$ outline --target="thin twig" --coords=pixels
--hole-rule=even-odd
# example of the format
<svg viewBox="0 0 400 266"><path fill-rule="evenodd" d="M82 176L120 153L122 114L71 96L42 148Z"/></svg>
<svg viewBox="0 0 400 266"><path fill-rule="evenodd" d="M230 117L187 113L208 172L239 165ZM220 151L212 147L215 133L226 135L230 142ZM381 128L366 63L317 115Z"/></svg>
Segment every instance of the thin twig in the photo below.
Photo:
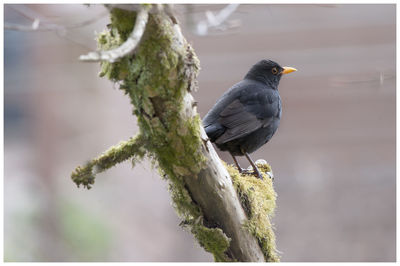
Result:
<svg viewBox="0 0 400 266"><path fill-rule="evenodd" d="M173 5L171 4L165 4L165 12L171 19L173 23L174 24L178 24L178 21L175 15L174 16Z"/></svg>
<svg viewBox="0 0 400 266"><path fill-rule="evenodd" d="M31 25L23 25L4 22L4 29L6 30L23 31L28 32L32 31L45 32L51 31L55 32L58 36L67 40L88 50L93 50L90 48L86 45L68 36L67 31L70 29L74 29L84 27L91 24L95 23L107 14L108 14L108 9L101 12L93 17L83 21L67 25L60 25L52 22L41 14L37 12L28 6L24 5L10 5L9 9L10 8L14 10L27 19L33 21Z"/></svg>
<svg viewBox="0 0 400 266"><path fill-rule="evenodd" d="M102 12L94 17L84 21L68 25L60 25L53 23L44 22L39 18L38 17L34 18L28 17L33 20L33 24L27 26L18 24L4 22L4 29L6 30L25 31L50 31L65 32L69 29L71 29L83 27L91 24L94 23L104 16L109 12L107 11L104 12Z"/></svg>
<svg viewBox="0 0 400 266"><path fill-rule="evenodd" d="M134 28L127 40L123 44L116 48L111 50L105 51L97 51L91 52L85 55L81 55L79 59L83 61L97 62L103 60L108 61L112 63L134 51L134 50L140 41L145 29L148 19L148 8L143 8L138 12Z"/></svg>
<svg viewBox="0 0 400 266"><path fill-rule="evenodd" d="M138 159L142 158L146 152L144 148L145 143L145 139L142 135L138 135L129 140L120 142L119 144L110 148L100 156L86 163L83 167L79 166L72 173L71 177L78 187L82 184L86 188L90 189L93 183L94 185L95 175L104 171L130 158L134 157Z"/></svg>
<svg viewBox="0 0 400 266"><path fill-rule="evenodd" d="M143 8L139 5L135 4L104 4L104 6L109 10L107 11L111 12L111 10L116 8L128 11L137 11L137 12L141 10Z"/></svg>
<svg viewBox="0 0 400 266"><path fill-rule="evenodd" d="M6 30L23 31L38 31L39 29L40 24L40 20L36 18L30 26L28 26L17 24L4 22L4 29ZM43 30L42 26L40 30Z"/></svg>
<svg viewBox="0 0 400 266"><path fill-rule="evenodd" d="M232 15L235 11L238 8L239 4L229 4L221 10L219 11L217 15L214 15L214 13L210 11L206 11L206 20L201 21L197 24L197 28L196 30L198 35L206 35L208 32L209 28L218 28L222 26L224 22L228 19L228 17Z"/></svg>
<svg viewBox="0 0 400 266"><path fill-rule="evenodd" d="M110 13L111 11L111 10L116 8L121 9L126 11L130 11L139 12L143 7L143 5L139 4L104 4L105 8L107 8ZM152 4L151 6L149 5L147 6L149 15L150 14L155 14L161 12L159 11L163 11L166 4Z"/></svg>

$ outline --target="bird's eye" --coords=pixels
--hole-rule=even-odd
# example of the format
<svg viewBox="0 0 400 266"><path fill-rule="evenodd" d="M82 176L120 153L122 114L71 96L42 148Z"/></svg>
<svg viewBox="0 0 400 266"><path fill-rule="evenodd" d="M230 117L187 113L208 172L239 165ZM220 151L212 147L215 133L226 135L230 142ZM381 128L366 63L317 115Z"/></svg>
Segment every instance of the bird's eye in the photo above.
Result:
<svg viewBox="0 0 400 266"><path fill-rule="evenodd" d="M275 66L274 69L273 67L271 71L274 75L278 74L278 70Z"/></svg>

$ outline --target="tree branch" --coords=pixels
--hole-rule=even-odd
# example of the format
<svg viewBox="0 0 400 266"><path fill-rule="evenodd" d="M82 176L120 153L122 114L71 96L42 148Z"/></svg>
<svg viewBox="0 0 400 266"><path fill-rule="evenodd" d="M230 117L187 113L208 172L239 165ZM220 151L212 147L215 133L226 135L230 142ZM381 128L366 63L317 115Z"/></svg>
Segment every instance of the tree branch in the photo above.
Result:
<svg viewBox="0 0 400 266"><path fill-rule="evenodd" d="M146 152L144 146L145 141L142 135L140 134L127 141L122 141L117 145L110 148L105 152L103 154L87 163L83 167L79 166L73 171L71 177L78 187L79 187L81 184L89 190L94 183L95 175L104 171L130 158L135 157L138 159L142 159Z"/></svg>
<svg viewBox="0 0 400 266"><path fill-rule="evenodd" d="M216 29L220 28L223 24L236 10L239 6L239 4L229 4L221 10L219 11L217 15L216 15L211 11L206 11L205 16L206 14L206 20L201 21L197 23L196 33L199 35L207 35L209 29L212 28L216 28Z"/></svg>
<svg viewBox="0 0 400 266"><path fill-rule="evenodd" d="M102 12L92 18L76 23L68 25L61 25L53 23L46 22L41 20L40 15L34 16L32 11L28 9L28 10L23 11L16 9L16 11L21 13L29 19L34 20L30 26L4 22L4 30L27 31L53 31L65 33L69 29L80 28L89 25L98 21L101 17L105 16L107 12Z"/></svg>
<svg viewBox="0 0 400 266"><path fill-rule="evenodd" d="M128 55L117 62L102 61L100 76L106 76L112 81L121 83L120 87L130 98L142 134L146 140L143 144L145 150L157 164L169 183L169 188L175 209L182 218L182 224L189 228L204 249L213 254L216 261L280 261L275 252L275 245L273 233L269 219L275 205L275 193L270 179L266 176L264 182L251 176L247 178L232 170L230 175L218 156L203 129L201 120L196 110L196 104L190 92L197 89L196 79L199 68L199 62L190 45L183 36L179 26L171 15L162 12L150 13L144 35L133 57ZM106 50L120 45L127 41L120 37L125 35L133 25L126 26L127 21L133 23L136 13L125 9L112 8L111 13L111 24L109 30L101 33L98 37L99 49ZM89 177L87 184L92 184L92 166L75 171ZM124 157L128 158L132 155L128 152Z"/></svg>
<svg viewBox="0 0 400 266"><path fill-rule="evenodd" d="M148 8L142 7L138 13L136 19L135 25L130 35L125 42L118 47L114 49L106 51L97 51L91 52L85 55L81 55L79 59L82 61L98 62L99 61L105 60L112 63L134 51L134 50L140 41L144 32L147 23L148 17Z"/></svg>

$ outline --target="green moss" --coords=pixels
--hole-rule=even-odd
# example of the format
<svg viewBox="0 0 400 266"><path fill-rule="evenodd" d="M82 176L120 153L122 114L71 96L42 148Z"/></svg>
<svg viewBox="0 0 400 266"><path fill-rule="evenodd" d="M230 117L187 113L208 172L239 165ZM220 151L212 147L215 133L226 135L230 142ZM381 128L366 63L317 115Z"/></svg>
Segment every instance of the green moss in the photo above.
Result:
<svg viewBox="0 0 400 266"><path fill-rule="evenodd" d="M208 228L203 226L197 225L192 226L192 232L202 247L207 251L212 253L216 262L226 262L231 260L225 252L229 246L230 242L230 238L225 235L221 229L217 228Z"/></svg>
<svg viewBox="0 0 400 266"><path fill-rule="evenodd" d="M224 253L229 246L229 240L220 228L208 228L198 222L203 216L197 204L193 202L184 182L184 177L198 174L204 166L206 160L201 152L202 141L200 137L200 130L201 120L199 116L189 117L183 117L183 99L188 91L195 89L196 85L195 81L199 66L198 61L189 44L175 46L176 38L171 22L160 14L150 14L146 28L146 30L134 55L128 56L114 63L102 62L99 76L106 77L113 81L122 83L120 87L130 98L134 107L133 112L137 117L143 138L148 140L145 145L148 155L160 169L161 175L168 179L170 192L174 207L183 220L183 223L191 229L199 243L219 261L225 261L229 259ZM109 30L100 34L97 39L99 48L105 50L115 48L124 42L131 31L135 21L135 13L124 10L114 9L111 13L111 24Z"/></svg>
<svg viewBox="0 0 400 266"><path fill-rule="evenodd" d="M136 16L136 12L115 8L111 10L111 20L112 28L115 28L123 41L127 39L129 35L132 31L135 23Z"/></svg>
<svg viewBox="0 0 400 266"><path fill-rule="evenodd" d="M75 184L79 187L82 184L85 188L90 189L92 184L93 185L95 180L95 176L93 173L93 169L94 163L90 162L84 166L79 166L75 168L71 175L71 178Z"/></svg>
<svg viewBox="0 0 400 266"><path fill-rule="evenodd" d="M265 257L266 261L279 261L279 256L277 255L275 243L275 237L270 219L273 216L276 205L276 194L274 190L272 180L266 172L271 172L271 167L266 163L262 164L256 163L264 178L263 180L259 179L252 175L240 174L235 167L224 163L232 179L235 188L238 194L243 207L245 210L248 217L248 221L244 226L256 237Z"/></svg>
<svg viewBox="0 0 400 266"><path fill-rule="evenodd" d="M152 141L145 147L155 153L162 167L169 167L169 172L177 175L188 174L182 169L189 169L189 173L198 173L201 169L202 164L205 160L199 151L201 140L199 136L199 126L201 122L199 117L184 119L180 117L182 110L182 99L187 91L188 83L186 76L188 72L196 73L198 68L197 61L193 55L188 59L181 55L186 53L172 45L175 37L169 22L157 16L150 15L145 34L134 56L125 57L118 62L113 63L103 62L100 74L114 81L123 81L121 87L130 97L132 103L135 107L134 114L138 115L138 121L144 135ZM133 28L135 16L135 12L117 9L113 9L111 13L111 22L110 31L99 34L98 41L100 49L111 49L123 43Z"/></svg>
<svg viewBox="0 0 400 266"><path fill-rule="evenodd" d="M98 48L101 50L108 50L116 48L126 41L126 40L133 28L135 19L137 13L115 8L111 12L111 30L107 31L104 31L97 36ZM104 76L113 81L123 80L128 75L129 71L130 61L128 57L125 57L114 63L111 63L107 61L101 61L101 70L99 74L100 77L104 77Z"/></svg>
<svg viewBox="0 0 400 266"><path fill-rule="evenodd" d="M177 212L182 219L187 222L193 221L197 219L197 218L201 216L201 212L199 208L192 200L182 181L178 179L170 179L169 188L174 207Z"/></svg>
<svg viewBox="0 0 400 266"><path fill-rule="evenodd" d="M102 172L130 158L132 159L132 162L136 162L144 157L146 151L144 148L145 138L140 134L127 141L122 141L115 146L113 146L103 153L103 154L89 162L83 167L79 166L75 169L71 175L72 180L76 183L78 187L82 185L88 189L94 184L95 178L95 174Z"/></svg>

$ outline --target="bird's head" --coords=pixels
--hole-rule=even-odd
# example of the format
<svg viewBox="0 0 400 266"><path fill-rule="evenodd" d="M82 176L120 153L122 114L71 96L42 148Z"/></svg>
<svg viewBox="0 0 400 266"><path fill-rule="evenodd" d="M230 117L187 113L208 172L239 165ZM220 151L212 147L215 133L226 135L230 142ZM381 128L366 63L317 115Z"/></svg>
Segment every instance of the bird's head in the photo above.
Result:
<svg viewBox="0 0 400 266"><path fill-rule="evenodd" d="M252 66L252 67L246 75L245 78L246 79L256 80L265 83L270 86L274 89L277 89L281 76L298 70L294 68L290 67L282 67L277 63L271 60L262 60Z"/></svg>

